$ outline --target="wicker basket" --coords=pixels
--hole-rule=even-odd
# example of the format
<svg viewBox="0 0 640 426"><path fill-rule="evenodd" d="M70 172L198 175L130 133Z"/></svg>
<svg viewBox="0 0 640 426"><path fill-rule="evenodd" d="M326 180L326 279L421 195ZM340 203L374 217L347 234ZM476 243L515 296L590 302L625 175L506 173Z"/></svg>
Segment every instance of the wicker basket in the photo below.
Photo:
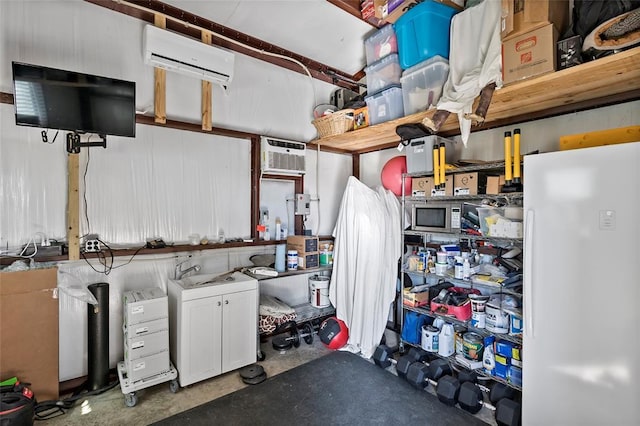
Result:
<svg viewBox="0 0 640 426"><path fill-rule="evenodd" d="M354 120L354 109L343 109L316 119L311 122L317 129L319 138L321 138L341 134L353 130Z"/></svg>

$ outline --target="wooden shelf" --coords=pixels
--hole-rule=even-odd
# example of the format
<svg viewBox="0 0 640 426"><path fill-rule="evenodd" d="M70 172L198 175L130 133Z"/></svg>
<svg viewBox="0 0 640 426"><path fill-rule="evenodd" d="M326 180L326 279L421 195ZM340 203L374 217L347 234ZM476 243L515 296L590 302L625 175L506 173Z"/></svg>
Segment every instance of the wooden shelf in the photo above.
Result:
<svg viewBox="0 0 640 426"><path fill-rule="evenodd" d="M496 90L483 125L474 127L472 131L507 125L607 105L640 99L640 46L573 67L508 85ZM394 129L401 124L421 122L424 117L430 117L435 113L434 109L343 134L319 139L309 142L325 147L352 153L364 153L396 146L400 140ZM457 115L451 114L439 133L445 136L459 135Z"/></svg>

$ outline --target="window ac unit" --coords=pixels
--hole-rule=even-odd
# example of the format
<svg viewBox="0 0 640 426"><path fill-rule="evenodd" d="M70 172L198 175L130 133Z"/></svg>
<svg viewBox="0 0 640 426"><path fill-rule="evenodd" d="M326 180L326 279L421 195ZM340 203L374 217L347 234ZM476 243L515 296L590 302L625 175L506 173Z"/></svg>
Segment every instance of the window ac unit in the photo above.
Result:
<svg viewBox="0 0 640 426"><path fill-rule="evenodd" d="M263 136L261 139L261 173L272 174L299 175L305 173L305 161L306 145L305 143L272 138Z"/></svg>
<svg viewBox="0 0 640 426"><path fill-rule="evenodd" d="M222 85L226 85L232 81L234 70L234 54L226 50L150 25L146 25L143 34L143 50L145 63L164 69Z"/></svg>

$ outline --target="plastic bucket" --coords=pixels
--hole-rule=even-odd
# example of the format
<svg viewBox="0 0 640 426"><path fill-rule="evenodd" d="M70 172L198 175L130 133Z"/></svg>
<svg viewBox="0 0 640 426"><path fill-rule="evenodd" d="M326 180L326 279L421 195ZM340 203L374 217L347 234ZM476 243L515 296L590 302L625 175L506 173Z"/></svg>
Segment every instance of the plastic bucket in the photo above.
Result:
<svg viewBox="0 0 640 426"><path fill-rule="evenodd" d="M439 334L440 330L436 327L431 325L427 325L422 327L421 343L421 348L428 352L437 353L439 348Z"/></svg>
<svg viewBox="0 0 640 426"><path fill-rule="evenodd" d="M471 302L471 308L472 312L471 325L476 328L486 328L486 311L485 313L486 304L489 300L489 296L484 296L480 295L470 294L469 298Z"/></svg>
<svg viewBox="0 0 640 426"><path fill-rule="evenodd" d="M329 290L330 278L325 276L314 275L309 278L309 290L310 304L314 307L318 308L322 308L330 306L329 294Z"/></svg>

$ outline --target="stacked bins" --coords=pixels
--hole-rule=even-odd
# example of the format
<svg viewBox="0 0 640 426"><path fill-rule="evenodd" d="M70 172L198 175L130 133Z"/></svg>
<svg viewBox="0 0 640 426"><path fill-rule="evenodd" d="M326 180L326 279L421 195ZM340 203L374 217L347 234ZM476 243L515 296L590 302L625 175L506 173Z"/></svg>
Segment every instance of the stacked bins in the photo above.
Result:
<svg viewBox="0 0 640 426"><path fill-rule="evenodd" d="M124 362L129 380L133 382L152 377L170 370L169 349L168 306L168 298L161 288L148 288L146 289L126 292L123 297L124 327Z"/></svg>

